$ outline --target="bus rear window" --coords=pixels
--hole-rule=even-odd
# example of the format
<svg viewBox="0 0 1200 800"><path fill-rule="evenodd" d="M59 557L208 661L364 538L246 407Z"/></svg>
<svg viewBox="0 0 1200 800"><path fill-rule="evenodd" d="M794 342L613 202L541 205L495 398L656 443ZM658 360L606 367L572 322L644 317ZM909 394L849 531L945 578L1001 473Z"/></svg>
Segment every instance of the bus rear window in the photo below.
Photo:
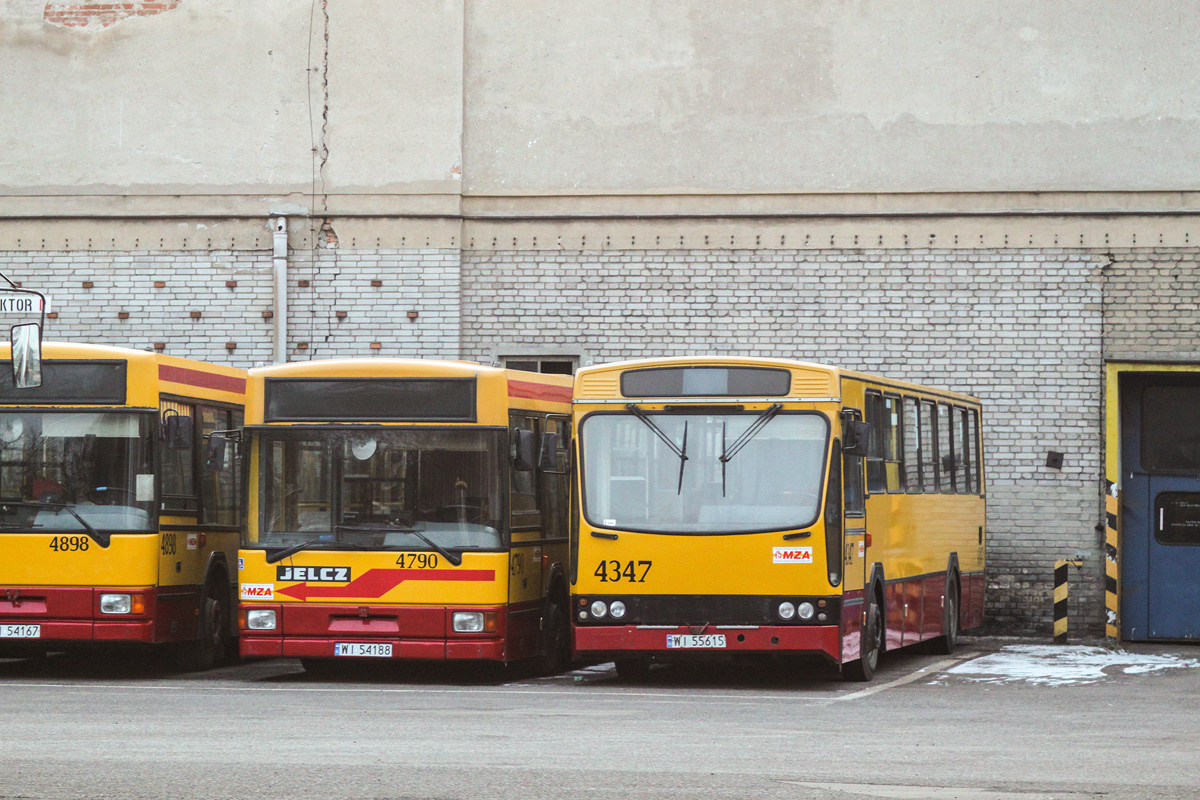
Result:
<svg viewBox="0 0 1200 800"><path fill-rule="evenodd" d="M781 369L742 367L674 367L631 370L621 375L621 392L626 397L764 397L787 396L791 382L791 372Z"/></svg>

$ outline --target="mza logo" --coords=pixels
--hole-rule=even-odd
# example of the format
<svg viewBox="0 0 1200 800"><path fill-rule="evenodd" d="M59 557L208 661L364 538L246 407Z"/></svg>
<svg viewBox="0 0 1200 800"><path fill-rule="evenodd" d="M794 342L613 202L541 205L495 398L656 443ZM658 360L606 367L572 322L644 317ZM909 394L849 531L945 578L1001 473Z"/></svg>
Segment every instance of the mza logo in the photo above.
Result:
<svg viewBox="0 0 1200 800"><path fill-rule="evenodd" d="M240 586L240 598L244 600L270 600L274 599L274 584L254 584L242 583Z"/></svg>
<svg viewBox="0 0 1200 800"><path fill-rule="evenodd" d="M775 547L773 550L773 563L787 563L810 564L813 562L813 555L811 547Z"/></svg>
<svg viewBox="0 0 1200 800"><path fill-rule="evenodd" d="M314 582L349 582L351 578L351 569L346 567L292 566L278 566L276 581Z"/></svg>

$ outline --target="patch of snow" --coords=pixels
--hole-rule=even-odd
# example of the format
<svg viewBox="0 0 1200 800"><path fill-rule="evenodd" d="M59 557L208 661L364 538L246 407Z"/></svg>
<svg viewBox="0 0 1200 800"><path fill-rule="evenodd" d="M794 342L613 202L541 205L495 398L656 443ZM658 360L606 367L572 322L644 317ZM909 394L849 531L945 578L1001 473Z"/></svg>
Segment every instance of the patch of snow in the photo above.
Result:
<svg viewBox="0 0 1200 800"><path fill-rule="evenodd" d="M946 672L973 680L996 683L1023 681L1036 685L1057 686L1098 682L1107 676L1105 669L1118 669L1130 675L1148 674L1170 669L1200 667L1200 660L1174 655L1145 655L1088 646L1011 645L998 652L949 668Z"/></svg>

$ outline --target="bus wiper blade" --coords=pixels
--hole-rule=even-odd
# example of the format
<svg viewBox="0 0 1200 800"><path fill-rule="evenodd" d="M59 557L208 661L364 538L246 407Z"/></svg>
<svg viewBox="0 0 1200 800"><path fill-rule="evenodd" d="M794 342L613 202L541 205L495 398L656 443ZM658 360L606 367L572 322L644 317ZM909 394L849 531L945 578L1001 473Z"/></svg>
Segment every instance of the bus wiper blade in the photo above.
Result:
<svg viewBox="0 0 1200 800"><path fill-rule="evenodd" d="M41 501L11 500L0 500L0 509L9 506L43 508L66 511L74 517L86 531L89 537L102 547L107 548L110 543L110 535L100 533L79 514L74 509L71 504Z"/></svg>
<svg viewBox="0 0 1200 800"><path fill-rule="evenodd" d="M450 550L436 543L418 530L414 528L402 526L369 526L337 525L335 529L339 531L378 532L397 532L415 535L438 553L444 557L454 566L460 566L462 562L462 554Z"/></svg>
<svg viewBox="0 0 1200 800"><path fill-rule="evenodd" d="M267 554L265 563L274 563L305 549L359 550L368 550L373 551L398 549L392 546L375 547L363 544L334 541L310 540Z"/></svg>
<svg viewBox="0 0 1200 800"><path fill-rule="evenodd" d="M686 454L688 425L685 419L682 447L678 446L649 416L646 412L635 404L627 404L626 409L645 425L675 454L680 458L680 468L678 481L677 494L681 494L683 474L686 462L689 458Z"/></svg>
<svg viewBox="0 0 1200 800"><path fill-rule="evenodd" d="M722 455L718 458L722 466L722 494L725 495L725 472L727 463L757 435L782 409L782 404L776 402L756 418L741 436L730 445L726 447L725 436L725 429L723 424L722 447Z"/></svg>

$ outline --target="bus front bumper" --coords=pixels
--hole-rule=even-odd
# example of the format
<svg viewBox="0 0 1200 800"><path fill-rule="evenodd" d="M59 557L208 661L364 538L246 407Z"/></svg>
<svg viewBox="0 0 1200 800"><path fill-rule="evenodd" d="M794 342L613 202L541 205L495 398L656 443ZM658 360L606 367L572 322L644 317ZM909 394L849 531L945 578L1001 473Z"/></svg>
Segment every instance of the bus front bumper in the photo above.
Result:
<svg viewBox="0 0 1200 800"><path fill-rule="evenodd" d="M0 587L0 651L50 649L84 643L103 642L153 643L162 640L163 636L156 636L156 618L170 607L161 604L155 587L116 587L112 588L23 586L19 587ZM102 611L101 595L126 595L137 600L138 606L129 613L111 614Z"/></svg>
<svg viewBox="0 0 1200 800"><path fill-rule="evenodd" d="M730 626L710 625L703 628L688 626L630 626L578 626L573 629L575 653L582 658L622 658L636 655L664 657L691 657L775 654L822 654L838 662L841 655L841 633L837 625L805 626ZM720 640L715 637L724 637L724 647L714 645ZM675 637L695 637L691 640L681 641Z"/></svg>
<svg viewBox="0 0 1200 800"><path fill-rule="evenodd" d="M506 661L512 657L506 649L508 623L506 607L406 607L304 604L242 604L239 609L240 653L243 657L261 657L327 658L340 657L435 661L456 660ZM476 633L460 633L453 630L453 614L464 610L488 613L493 621L492 630ZM251 630L242 623L246 612L255 609L277 610L277 630Z"/></svg>

